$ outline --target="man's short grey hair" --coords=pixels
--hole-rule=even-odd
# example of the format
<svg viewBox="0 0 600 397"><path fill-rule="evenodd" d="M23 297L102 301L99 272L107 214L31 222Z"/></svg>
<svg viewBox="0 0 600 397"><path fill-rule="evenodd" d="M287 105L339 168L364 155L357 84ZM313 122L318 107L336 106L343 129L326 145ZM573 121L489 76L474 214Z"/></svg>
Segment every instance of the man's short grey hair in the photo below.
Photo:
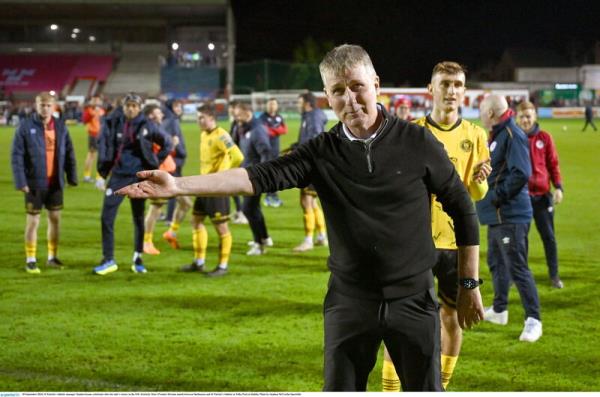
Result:
<svg viewBox="0 0 600 397"><path fill-rule="evenodd" d="M319 66L320 73L323 81L325 84L325 75L332 75L336 76L342 74L347 70L360 65L364 66L368 73L375 77L376 73L371 60L367 52L359 45L344 44L334 48L325 55Z"/></svg>

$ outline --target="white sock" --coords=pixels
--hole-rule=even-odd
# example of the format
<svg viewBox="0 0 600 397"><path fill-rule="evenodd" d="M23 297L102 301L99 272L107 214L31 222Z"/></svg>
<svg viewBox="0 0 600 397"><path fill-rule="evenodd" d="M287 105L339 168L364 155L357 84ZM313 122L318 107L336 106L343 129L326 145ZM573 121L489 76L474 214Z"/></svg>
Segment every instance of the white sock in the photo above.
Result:
<svg viewBox="0 0 600 397"><path fill-rule="evenodd" d="M313 240L312 237L307 236L306 238L305 236L305 242L308 244L313 244Z"/></svg>
<svg viewBox="0 0 600 397"><path fill-rule="evenodd" d="M36 262L36 257L27 257L26 259L26 263L35 262Z"/></svg>
<svg viewBox="0 0 600 397"><path fill-rule="evenodd" d="M142 254L141 252L134 252L133 256L133 260L135 263L136 259L140 258L141 260Z"/></svg>
<svg viewBox="0 0 600 397"><path fill-rule="evenodd" d="M203 259L195 259L195 262L196 266L203 266L205 262L205 260Z"/></svg>
<svg viewBox="0 0 600 397"><path fill-rule="evenodd" d="M227 269L228 265L227 263L222 264L224 263L218 265L219 270L220 269L224 269L223 270Z"/></svg>
<svg viewBox="0 0 600 397"><path fill-rule="evenodd" d="M48 257L48 261L50 261L56 258L55 257L54 255L50 255L49 253Z"/></svg>

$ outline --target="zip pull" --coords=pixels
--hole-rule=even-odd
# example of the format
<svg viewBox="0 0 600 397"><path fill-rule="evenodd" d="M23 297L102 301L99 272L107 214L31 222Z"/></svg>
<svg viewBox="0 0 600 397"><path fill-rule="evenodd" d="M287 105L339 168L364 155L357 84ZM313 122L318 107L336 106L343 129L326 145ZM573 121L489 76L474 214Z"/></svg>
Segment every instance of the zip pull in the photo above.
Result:
<svg viewBox="0 0 600 397"><path fill-rule="evenodd" d="M372 173L373 171L373 166L371 160L371 145L372 141L369 141L367 144L365 141L364 145L365 147L366 157L368 168L369 173Z"/></svg>

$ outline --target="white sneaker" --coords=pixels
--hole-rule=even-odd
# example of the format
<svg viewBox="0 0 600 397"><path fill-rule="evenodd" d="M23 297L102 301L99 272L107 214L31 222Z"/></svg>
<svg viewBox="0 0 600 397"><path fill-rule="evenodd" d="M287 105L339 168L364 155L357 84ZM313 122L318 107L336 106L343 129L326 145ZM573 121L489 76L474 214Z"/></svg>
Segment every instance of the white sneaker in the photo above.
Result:
<svg viewBox="0 0 600 397"><path fill-rule="evenodd" d="M312 240L306 240L306 238L303 242L294 248L293 249L294 252L305 252L313 249L314 246Z"/></svg>
<svg viewBox="0 0 600 397"><path fill-rule="evenodd" d="M494 311L493 306L490 306L485 310L484 315L484 320L492 323L502 325L506 325L508 322L508 310L498 313Z"/></svg>
<svg viewBox="0 0 600 397"><path fill-rule="evenodd" d="M327 247L328 245L328 240L326 236L324 235L320 235L316 237L314 244L314 246L322 246Z"/></svg>
<svg viewBox="0 0 600 397"><path fill-rule="evenodd" d="M528 317L524 323L524 328L519 338L520 341L533 342L537 341L542 335L542 322L532 317Z"/></svg>
<svg viewBox="0 0 600 397"><path fill-rule="evenodd" d="M265 239L262 239L262 245L264 245L266 247L273 247L274 243L271 237L269 237ZM247 242L247 243L248 246L252 246L257 243L253 240L251 240Z"/></svg>
<svg viewBox="0 0 600 397"><path fill-rule="evenodd" d="M264 246L256 243L254 243L251 247L246 253L246 255L251 256L255 256L262 255L266 253Z"/></svg>
<svg viewBox="0 0 600 397"><path fill-rule="evenodd" d="M248 224L248 221L244 214L240 211L233 214L232 219L232 223L235 224Z"/></svg>

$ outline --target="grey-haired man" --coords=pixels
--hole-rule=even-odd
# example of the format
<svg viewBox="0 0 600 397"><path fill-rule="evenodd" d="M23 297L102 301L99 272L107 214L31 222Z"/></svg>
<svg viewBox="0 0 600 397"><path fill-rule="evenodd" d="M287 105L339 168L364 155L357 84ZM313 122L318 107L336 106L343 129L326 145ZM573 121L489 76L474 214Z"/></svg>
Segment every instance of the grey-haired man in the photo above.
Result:
<svg viewBox="0 0 600 397"><path fill-rule="evenodd" d="M440 325L432 272L436 256L431 234L430 193L434 193L454 221L459 253L459 277L462 283L456 300L460 327L469 327L483 319L483 307L478 286L478 268L479 238L477 217L470 198L443 147L431 133L424 128L389 115L376 101L379 90L379 79L365 50L355 45L342 45L329 52L319 66L329 104L340 120L332 129L301 145L289 155L261 164L210 175L176 178L159 171L146 171L137 175L148 180L121 189L118 193L136 198L190 194L209 196L228 194L256 194L312 184L320 197L329 231L330 251L328 265L332 274L324 304L325 350L324 391L365 390L369 374L375 363L380 344L384 340L406 391L441 391L440 370Z"/></svg>

